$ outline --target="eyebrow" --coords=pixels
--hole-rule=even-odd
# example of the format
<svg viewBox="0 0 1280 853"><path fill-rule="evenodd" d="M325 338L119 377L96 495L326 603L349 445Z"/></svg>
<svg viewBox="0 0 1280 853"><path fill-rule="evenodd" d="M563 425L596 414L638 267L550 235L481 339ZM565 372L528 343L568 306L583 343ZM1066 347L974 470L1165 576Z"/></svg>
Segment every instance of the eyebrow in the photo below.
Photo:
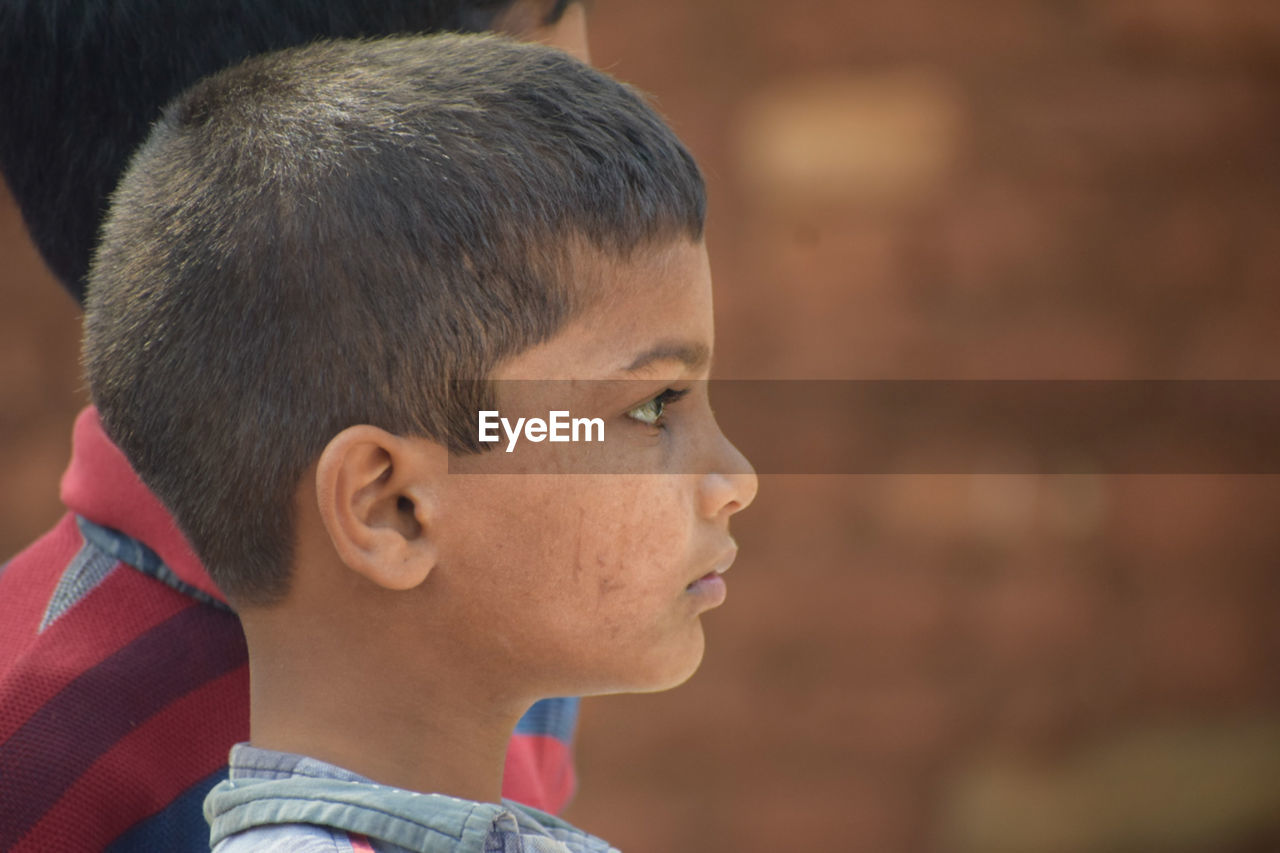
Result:
<svg viewBox="0 0 1280 853"><path fill-rule="evenodd" d="M674 361L682 363L688 370L697 370L709 365L711 358L711 350L705 345L697 342L663 341L640 354L628 365L622 369L626 372L637 372L655 363L665 361Z"/></svg>

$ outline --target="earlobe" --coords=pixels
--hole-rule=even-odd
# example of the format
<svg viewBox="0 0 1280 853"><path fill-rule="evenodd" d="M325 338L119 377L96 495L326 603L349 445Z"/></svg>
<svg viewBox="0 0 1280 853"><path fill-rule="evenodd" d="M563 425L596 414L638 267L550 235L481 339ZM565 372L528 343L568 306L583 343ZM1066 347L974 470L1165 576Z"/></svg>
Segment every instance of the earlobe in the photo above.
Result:
<svg viewBox="0 0 1280 853"><path fill-rule="evenodd" d="M408 590L423 583L438 559L432 523L435 512L435 465L420 445L429 443L397 436L376 427L361 425L348 428L333 438L322 452L316 468L316 496L320 517L338 557L345 566L388 590Z"/></svg>

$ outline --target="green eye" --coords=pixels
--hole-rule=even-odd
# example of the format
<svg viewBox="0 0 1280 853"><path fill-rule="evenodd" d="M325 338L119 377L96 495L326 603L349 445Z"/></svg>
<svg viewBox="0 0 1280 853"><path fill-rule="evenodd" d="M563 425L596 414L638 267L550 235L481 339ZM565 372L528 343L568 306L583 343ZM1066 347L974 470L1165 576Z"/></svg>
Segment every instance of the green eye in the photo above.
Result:
<svg viewBox="0 0 1280 853"><path fill-rule="evenodd" d="M678 400L686 394L687 390L666 389L653 398L627 412L627 416L641 423L651 426L661 426L666 407Z"/></svg>
<svg viewBox="0 0 1280 853"><path fill-rule="evenodd" d="M635 420L648 425L656 425L661 419L665 406L664 402L658 398L654 398L628 412L628 416Z"/></svg>

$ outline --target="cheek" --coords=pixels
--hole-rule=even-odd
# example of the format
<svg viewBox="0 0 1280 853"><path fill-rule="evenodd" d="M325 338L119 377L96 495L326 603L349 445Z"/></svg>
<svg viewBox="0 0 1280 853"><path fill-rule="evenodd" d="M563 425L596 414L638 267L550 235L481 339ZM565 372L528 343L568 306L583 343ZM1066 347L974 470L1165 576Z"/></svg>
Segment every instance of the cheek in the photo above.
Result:
<svg viewBox="0 0 1280 853"><path fill-rule="evenodd" d="M451 560L495 599L536 603L535 609L570 630L575 623L585 630L604 628L609 635L623 632L628 624L644 622L643 612L677 599L690 577L691 495L686 495L679 478L650 475L567 476L497 475L475 478L474 488L459 494L454 517L442 525L460 536L449 543Z"/></svg>
<svg viewBox="0 0 1280 853"><path fill-rule="evenodd" d="M644 642L656 625L666 619L688 581L690 522L692 515L675 477L614 475L597 477L558 477L552 489L524 495L529 510L527 518L517 524L525 550L518 565L508 567L520 576L521 595L536 603L536 610L557 624L559 635L578 645Z"/></svg>
<svg viewBox="0 0 1280 853"><path fill-rule="evenodd" d="M682 478L651 475L527 477L496 477L467 502L472 511L465 572L454 572L485 616L484 642L498 646L507 662L530 678L571 691L600 692L668 686L688 676L701 652L701 632L682 594L695 571L693 498ZM508 616L495 626L490 618L495 605ZM484 586L480 596L473 584Z"/></svg>
<svg viewBox="0 0 1280 853"><path fill-rule="evenodd" d="M676 485L667 478L652 476L617 477L592 492L583 492L579 498L581 524L576 536L577 565L596 569L600 580L612 589L641 588L667 585L680 570L687 544L689 511Z"/></svg>
<svg viewBox="0 0 1280 853"><path fill-rule="evenodd" d="M473 559L484 559L508 565L521 563L537 567L544 580L562 579L588 581L591 575L610 578L654 576L658 567L670 564L687 544L693 511L691 495L685 495L680 478L651 475L487 475L456 478L449 496L447 517L440 519L451 544L468 552Z"/></svg>

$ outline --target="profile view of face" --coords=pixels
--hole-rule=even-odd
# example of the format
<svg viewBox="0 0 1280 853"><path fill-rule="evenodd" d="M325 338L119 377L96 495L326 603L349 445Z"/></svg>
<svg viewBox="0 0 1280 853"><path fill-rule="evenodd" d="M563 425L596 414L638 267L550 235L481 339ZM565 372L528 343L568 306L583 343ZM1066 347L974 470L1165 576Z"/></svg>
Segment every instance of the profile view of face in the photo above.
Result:
<svg viewBox="0 0 1280 853"><path fill-rule="evenodd" d="M544 404L591 411L603 418L611 467L605 473L553 473L569 466L556 456L580 451L574 444L522 443L516 450L527 473L507 473L511 458L500 448L453 458L438 521L439 562L432 582L449 585L467 601L456 630L470 632L467 641L487 650L474 658L507 668L506 680L528 679L531 693L565 695L667 689L685 680L697 669L705 645L699 615L725 600L724 572L737 554L729 529L730 518L753 501L758 484L749 464L720 431L709 405L706 382L714 342L710 269L703 244L683 241L637 251L627 261L595 260L585 275L611 294L547 341L501 363L494 372L499 408L516 404L521 412L537 410L540 383L504 380L573 380L568 397ZM508 388L525 389L533 399L514 401Z"/></svg>

